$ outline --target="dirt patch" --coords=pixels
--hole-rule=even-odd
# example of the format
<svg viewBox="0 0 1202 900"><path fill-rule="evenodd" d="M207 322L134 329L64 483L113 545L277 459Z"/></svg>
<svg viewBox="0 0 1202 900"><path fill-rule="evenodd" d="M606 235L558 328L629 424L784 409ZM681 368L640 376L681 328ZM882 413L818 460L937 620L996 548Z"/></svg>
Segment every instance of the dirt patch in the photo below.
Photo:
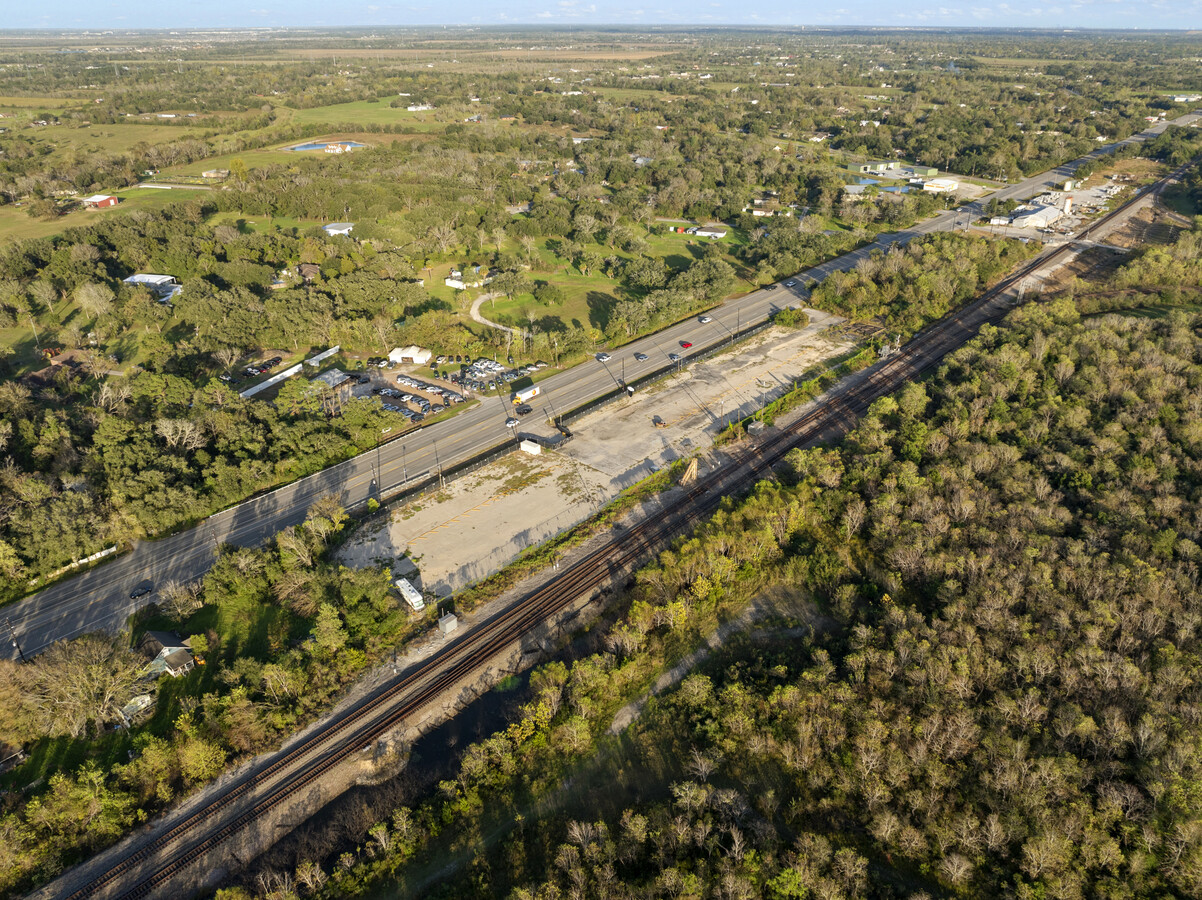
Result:
<svg viewBox="0 0 1202 900"><path fill-rule="evenodd" d="M339 552L339 560L351 567L390 565L397 572L407 556L419 570L422 588L443 598L499 570L525 550L581 522L616 495L619 489L612 479L553 452L534 456L518 452L450 483L441 491L395 509L386 521L353 537Z"/></svg>
<svg viewBox="0 0 1202 900"><path fill-rule="evenodd" d="M1184 229L1176 222L1174 217L1158 207L1142 209L1127 220L1122 227L1106 235L1106 242L1115 246L1130 248L1137 248L1148 244L1167 245L1176 241Z"/></svg>
<svg viewBox="0 0 1202 900"><path fill-rule="evenodd" d="M586 466L620 480L640 479L680 458L688 457L711 446L714 439L729 423L745 417L790 390L795 380L821 363L852 348L853 341L827 331L844 320L816 310L807 310L811 321L808 327L794 331L774 327L729 351L690 366L678 374L590 414L571 425L575 437L563 452Z"/></svg>

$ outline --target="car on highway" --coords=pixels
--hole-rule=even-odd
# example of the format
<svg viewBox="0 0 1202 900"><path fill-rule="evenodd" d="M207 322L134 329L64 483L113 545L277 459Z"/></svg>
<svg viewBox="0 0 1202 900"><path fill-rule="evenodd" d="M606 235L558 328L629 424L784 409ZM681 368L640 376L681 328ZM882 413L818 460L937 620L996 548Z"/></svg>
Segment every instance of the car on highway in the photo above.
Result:
<svg viewBox="0 0 1202 900"><path fill-rule="evenodd" d="M153 582L145 581L136 586L130 593L130 599L137 599L152 593L154 589Z"/></svg>
<svg viewBox="0 0 1202 900"><path fill-rule="evenodd" d="M681 356L676 353L669 353L668 356L669 360L673 362L678 362L681 360Z"/></svg>
<svg viewBox="0 0 1202 900"><path fill-rule="evenodd" d="M703 315L699 317L699 322L702 324L707 324L713 321L712 317L707 315Z"/></svg>
<svg viewBox="0 0 1202 900"><path fill-rule="evenodd" d="M519 423L519 419L512 417L506 419L505 423L506 427L511 428L515 428Z"/></svg>
<svg viewBox="0 0 1202 900"><path fill-rule="evenodd" d="M532 407L524 404L519 406L515 409L515 413L519 416L524 416L530 414L532 411Z"/></svg>
<svg viewBox="0 0 1202 900"><path fill-rule="evenodd" d="M792 280L789 281L785 283L786 288L787 287L793 287L796 285L796 281Z"/></svg>
<svg viewBox="0 0 1202 900"><path fill-rule="evenodd" d="M691 342L683 340L679 342L681 347L685 349L689 349L693 346Z"/></svg>
<svg viewBox="0 0 1202 900"><path fill-rule="evenodd" d="M634 359L641 362L647 360L648 356L645 354L637 351L634 355Z"/></svg>
<svg viewBox="0 0 1202 900"><path fill-rule="evenodd" d="M603 363L610 361L612 357L607 353L603 352L597 354L596 357L597 360Z"/></svg>

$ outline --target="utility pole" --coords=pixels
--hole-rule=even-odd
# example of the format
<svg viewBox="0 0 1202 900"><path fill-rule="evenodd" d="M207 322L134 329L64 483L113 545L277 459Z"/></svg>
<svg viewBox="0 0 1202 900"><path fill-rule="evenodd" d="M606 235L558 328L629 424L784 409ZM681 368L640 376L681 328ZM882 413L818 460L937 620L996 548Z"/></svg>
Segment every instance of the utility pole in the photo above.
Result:
<svg viewBox="0 0 1202 900"><path fill-rule="evenodd" d="M12 645L17 651L21 662L26 664L27 660L19 643L14 629L11 623L11 620L6 618L5 623L9 631Z"/></svg>

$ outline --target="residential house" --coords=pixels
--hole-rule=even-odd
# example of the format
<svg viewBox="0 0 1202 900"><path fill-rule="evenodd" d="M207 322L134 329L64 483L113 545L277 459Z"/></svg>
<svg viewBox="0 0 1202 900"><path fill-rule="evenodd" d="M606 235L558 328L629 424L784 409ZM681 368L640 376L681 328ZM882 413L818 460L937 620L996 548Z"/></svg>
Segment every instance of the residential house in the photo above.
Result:
<svg viewBox="0 0 1202 900"><path fill-rule="evenodd" d="M306 283L310 283L317 279L321 274L320 266L312 263L301 263L297 268L300 276Z"/></svg>
<svg viewBox="0 0 1202 900"><path fill-rule="evenodd" d="M146 675L155 676L167 673L173 677L179 677L194 668L195 663L187 640L181 640L176 634L162 631L148 631L143 637L139 648L146 654L152 657L151 661L146 670Z"/></svg>

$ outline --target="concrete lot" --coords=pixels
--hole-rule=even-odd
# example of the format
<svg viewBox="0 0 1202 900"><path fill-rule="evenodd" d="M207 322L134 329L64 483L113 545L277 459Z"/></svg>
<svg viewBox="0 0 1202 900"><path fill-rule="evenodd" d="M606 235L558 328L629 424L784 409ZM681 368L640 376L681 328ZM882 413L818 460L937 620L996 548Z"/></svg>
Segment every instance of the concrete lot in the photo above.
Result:
<svg viewBox="0 0 1202 900"><path fill-rule="evenodd" d="M851 340L828 337L821 332L843 320L811 309L811 325L798 331L771 329L725 353L696 364L634 396L598 410L572 424L574 438L561 449L534 456L519 452L447 484L444 489L396 508L386 522L356 535L338 552L341 562L354 568L385 563L401 575L411 568L406 556L419 568L422 589L443 597L497 571L523 551L586 519L621 491L671 461L704 450L730 421L749 414L789 389L793 379L827 359L851 349ZM550 430L532 423L526 433ZM657 417L665 427L654 426Z"/></svg>

